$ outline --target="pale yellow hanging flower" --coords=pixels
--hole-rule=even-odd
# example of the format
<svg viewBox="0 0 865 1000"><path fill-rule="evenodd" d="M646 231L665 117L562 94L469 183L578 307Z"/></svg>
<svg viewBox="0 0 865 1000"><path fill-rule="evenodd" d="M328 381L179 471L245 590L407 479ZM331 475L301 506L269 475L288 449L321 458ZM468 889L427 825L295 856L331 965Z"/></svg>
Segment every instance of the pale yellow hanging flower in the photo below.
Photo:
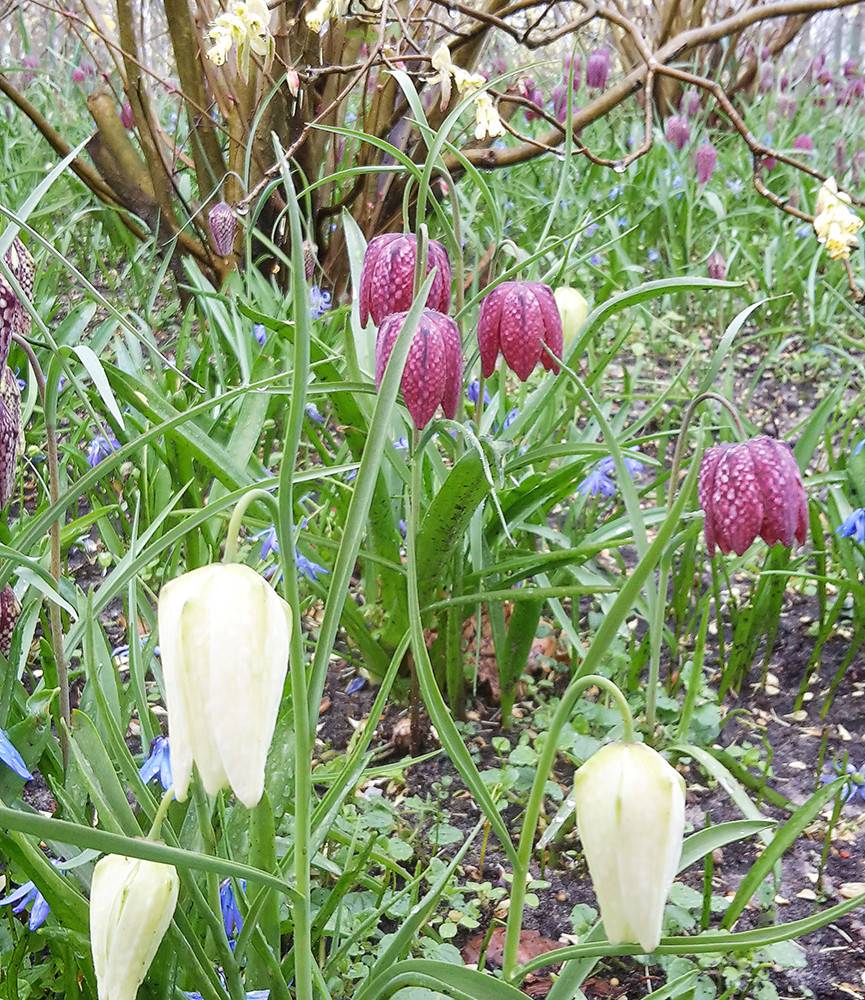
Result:
<svg viewBox="0 0 865 1000"><path fill-rule="evenodd" d="M476 118L475 139L480 140L487 138L494 138L504 134L505 129L498 112L489 94L481 91L475 98L475 112Z"/></svg>
<svg viewBox="0 0 865 1000"><path fill-rule="evenodd" d="M437 72L431 83L440 85L441 91L441 108L445 108L449 104L452 91L452 84L455 84L460 96L467 96L483 87L487 80L481 73L471 73L453 63L448 46L443 43L432 53L431 65Z"/></svg>
<svg viewBox="0 0 865 1000"><path fill-rule="evenodd" d="M224 64L233 46L237 47L237 63L242 79L247 80L251 53L263 58L268 66L273 56L274 40L270 30L270 13L265 0L233 0L228 9L216 17L209 29L208 36L213 43L207 52L208 58L217 65Z"/></svg>
<svg viewBox="0 0 865 1000"><path fill-rule="evenodd" d="M345 14L348 6L348 0L319 0L319 3L305 14L305 22L310 31L318 34L326 22Z"/></svg>
<svg viewBox="0 0 865 1000"><path fill-rule="evenodd" d="M851 200L849 195L839 190L834 177L830 177L823 184L818 192L814 228L819 242L825 246L828 255L832 260L849 259L851 250L858 245L858 239L855 234L863 227L863 221L849 207Z"/></svg>

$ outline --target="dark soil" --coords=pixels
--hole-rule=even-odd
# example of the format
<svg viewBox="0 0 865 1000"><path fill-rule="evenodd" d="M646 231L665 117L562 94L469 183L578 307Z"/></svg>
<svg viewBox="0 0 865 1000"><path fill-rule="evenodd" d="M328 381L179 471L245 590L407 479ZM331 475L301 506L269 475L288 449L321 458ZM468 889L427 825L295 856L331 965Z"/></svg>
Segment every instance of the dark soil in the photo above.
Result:
<svg viewBox="0 0 865 1000"><path fill-rule="evenodd" d="M814 645L806 636L816 610L813 600L790 594L785 605L764 688L756 683L760 678L759 661L739 697L727 700L725 724L718 747L755 746L772 749L768 784L797 807L806 800L819 782L818 764L823 754L825 772L845 755L856 768L865 763L865 654L857 655L849 667L825 720L819 718L830 681L849 648L849 638L843 623L825 645L802 711L793 715L794 699ZM818 883L830 809L826 809L786 853L772 909L766 911L753 900L735 929L800 919L864 890L865 876L865 794L846 805L834 827L822 877ZM781 998L865 997L865 926L862 913L855 912L803 940L807 962L802 968L774 968L769 975ZM539 893L540 906L526 910L524 925L554 943L573 932L569 917L576 903L596 904L573 831L542 868L537 863L533 874L552 883ZM343 749L354 730L348 719L364 720L375 693L368 688L347 696L345 675L331 673L318 737L329 751ZM450 823L467 831L476 825L479 812L444 754L406 769L406 792L423 797L444 778L451 780ZM742 817L726 793L692 764L679 764L688 782L687 818L693 829ZM629 959L603 961L583 986L588 999L642 995L649 992L645 969ZM749 839L716 852L713 894L731 897L756 856L758 841ZM496 706L480 700L469 709L479 768L504 764L492 747L490 738L500 734ZM503 884L507 865L491 837L482 873L478 870L479 846L474 844L462 869L465 878ZM406 711L393 706L379 725L377 744L391 757L405 751ZM574 768L562 759L556 765L555 777L567 790ZM503 814L515 834L523 811L517 801ZM684 874L683 881L700 891L704 871L699 867ZM763 813L783 822L790 813L759 800ZM526 986L529 995L544 996L549 978ZM753 995L746 984L735 996L746 998ZM663 973L658 969L653 988L663 985ZM524 725L534 706L524 704ZM758 802L760 792L751 789L751 798Z"/></svg>

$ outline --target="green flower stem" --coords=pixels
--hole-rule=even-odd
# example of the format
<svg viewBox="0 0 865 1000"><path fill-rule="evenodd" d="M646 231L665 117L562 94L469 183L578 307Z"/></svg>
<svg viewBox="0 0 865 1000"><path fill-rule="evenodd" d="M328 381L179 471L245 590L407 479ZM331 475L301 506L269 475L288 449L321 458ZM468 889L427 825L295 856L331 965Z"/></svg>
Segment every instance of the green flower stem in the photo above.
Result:
<svg viewBox="0 0 865 1000"><path fill-rule="evenodd" d="M570 716L576 701L588 687L596 686L612 696L622 717L624 742L634 742L634 723L632 713L624 695L614 682L598 674L587 674L572 681L562 698L547 732L537 769L538 778L534 782L525 813L518 850L518 863L514 868L505 940L503 965L504 977L507 982L513 982L518 966L518 955L527 884L536 828L542 805L547 777L551 774L557 748L558 735Z"/></svg>
<svg viewBox="0 0 865 1000"><path fill-rule="evenodd" d="M156 811L147 839L151 841L157 842L161 840L161 828L169 808L175 797L173 784L164 794Z"/></svg>
<svg viewBox="0 0 865 1000"><path fill-rule="evenodd" d="M225 546L223 558L223 563L231 563L237 560L240 527L246 512L251 504L258 500L265 500L272 506L278 515L278 506L274 498L266 489L256 488L247 493L239 499L233 511L227 528Z"/></svg>
<svg viewBox="0 0 865 1000"><path fill-rule="evenodd" d="M290 165L277 141L276 151L287 192L291 247L291 284L294 318L292 387L279 480L279 504L278 531L284 595L292 613L292 629L289 666L295 742L294 886L297 896L292 910L295 960L295 993L297 1000L314 1000L313 975L310 856L312 785L311 777L314 730L311 726L306 665L294 544L294 473L302 439L305 403L310 367L310 323L303 255L301 223Z"/></svg>
<svg viewBox="0 0 865 1000"><path fill-rule="evenodd" d="M653 734L656 724L658 690L660 678L661 637L665 607L663 597L666 593L668 577L670 570L670 559L661 559L658 581L658 595L653 623L646 700L646 724L649 735ZM711 399L723 405L730 413L740 437L744 437L744 430L738 413L734 405L722 396L712 391L698 394L687 406L683 416L682 423L674 451L667 495L667 510L671 510L675 496L688 432L697 408L703 402Z"/></svg>
<svg viewBox="0 0 865 1000"><path fill-rule="evenodd" d="M668 509L672 506L689 428L698 405L707 400L714 400L726 408L732 417L739 437L744 439L745 433L738 411L731 402L719 394L712 392L706 392L698 395L689 403L684 413L682 423L675 447L670 478L670 487L667 498Z"/></svg>
<svg viewBox="0 0 865 1000"><path fill-rule="evenodd" d="M245 1000L245 993L238 963L228 941L224 926L220 919L221 910L219 894L219 877L213 872L207 872L206 877L206 894L209 905L209 920L213 937L220 952L220 957L231 1000ZM201 837L208 854L215 855L215 836L211 819L211 807L200 780L192 782L193 799ZM160 811L164 802L160 804Z"/></svg>
<svg viewBox="0 0 865 1000"><path fill-rule="evenodd" d="M26 338L14 333L12 339L26 355L34 376L45 416L46 447L49 478L49 494L51 506L57 506L60 497L59 472L59 459L56 420L56 395L60 373L54 372L51 382L52 394L50 400L45 375L36 355ZM69 733L71 729L71 706L68 664L65 653L60 605L50 600L48 610L52 649L56 665L60 695L60 713L63 724L58 729L64 769L68 769L70 749L69 744ZM62 572L61 529L60 522L57 518L50 524L50 566L56 589L59 594Z"/></svg>

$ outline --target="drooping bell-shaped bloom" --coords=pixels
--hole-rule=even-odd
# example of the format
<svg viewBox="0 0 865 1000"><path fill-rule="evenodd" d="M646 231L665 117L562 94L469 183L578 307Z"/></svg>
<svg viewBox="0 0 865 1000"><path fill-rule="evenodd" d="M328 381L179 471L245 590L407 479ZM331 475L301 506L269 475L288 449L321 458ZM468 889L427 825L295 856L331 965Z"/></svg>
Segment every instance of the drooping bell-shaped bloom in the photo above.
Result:
<svg viewBox="0 0 865 1000"><path fill-rule="evenodd" d="M810 135L806 134L800 134L794 139L792 144L793 148L800 151L809 152L814 151L814 144Z"/></svg>
<svg viewBox="0 0 865 1000"><path fill-rule="evenodd" d="M453 319L435 310L425 308L410 347L402 377L401 386L405 403L416 426L421 430L429 422L440 403L446 417L451 420L455 416L462 387L462 353L460 333ZM376 342L376 383L380 386L396 341L408 312L401 312L388 315L379 327Z"/></svg>
<svg viewBox="0 0 865 1000"><path fill-rule="evenodd" d="M509 366L523 382L527 380L539 361L546 369L557 373L558 365L545 348L561 359L563 347L563 334L562 321L552 290L546 284L526 281L512 281L502 283L486 296L481 305L478 327L478 338L483 375L487 378L493 373L500 351Z"/></svg>
<svg viewBox="0 0 865 1000"><path fill-rule="evenodd" d="M134 127L134 116L131 105L129 101L125 101L122 106L120 113L120 119L122 124L125 129L130 130Z"/></svg>
<svg viewBox="0 0 865 1000"><path fill-rule="evenodd" d="M693 117L698 114L701 108L701 101L699 93L695 90L691 90L683 94L680 104L680 110L686 117Z"/></svg>
<svg viewBox="0 0 865 1000"><path fill-rule="evenodd" d="M222 201L215 204L209 211L208 219L212 242L216 253L222 256L229 256L233 249L237 223L233 210L228 203Z"/></svg>
<svg viewBox="0 0 865 1000"><path fill-rule="evenodd" d="M179 875L172 865L108 854L96 864L92 876L90 900L90 939L99 1000L134 1000L173 917L179 892Z"/></svg>
<svg viewBox="0 0 865 1000"><path fill-rule="evenodd" d="M10 584L6 584L0 593L0 652L5 657L9 656L15 627L20 616L21 606Z"/></svg>
<svg viewBox="0 0 865 1000"><path fill-rule="evenodd" d="M851 197L844 192L839 190L834 177L830 177L822 184L817 196L813 226L819 243L824 245L830 259L849 259L851 250L859 244L857 234L863 225L863 220L850 209Z"/></svg>
<svg viewBox="0 0 865 1000"><path fill-rule="evenodd" d="M237 564L214 564L188 572L163 587L158 600L158 621L171 751L171 763L177 799L186 800L194 762L208 795L228 786L247 807L254 808L263 794L266 761L274 731L287 668L292 622L290 609L263 578L248 566Z"/></svg>
<svg viewBox="0 0 865 1000"><path fill-rule="evenodd" d="M18 297L2 274L0 274L0 365L5 365L13 334L23 337L28 334L30 326L30 316L24 304ZM32 300L35 278L35 266L31 254L17 236L13 241L5 256L5 262L27 298Z"/></svg>
<svg viewBox="0 0 865 1000"><path fill-rule="evenodd" d="M588 59L586 69L586 84L589 89L603 90L606 86L610 68L610 54L608 49L600 48L591 53Z"/></svg>
<svg viewBox="0 0 865 1000"><path fill-rule="evenodd" d="M715 250L710 255L707 261L707 272L709 277L718 280L724 280L726 276L727 266L725 259L719 251Z"/></svg>
<svg viewBox="0 0 865 1000"><path fill-rule="evenodd" d="M792 119L795 115L798 108L798 103L796 99L791 97L781 97L778 102L778 110L785 118Z"/></svg>
<svg viewBox="0 0 865 1000"><path fill-rule="evenodd" d="M571 344L584 324L589 312L589 306L587 300L577 289L566 286L560 286L554 290L554 297L561 319L563 339L563 348Z"/></svg>
<svg viewBox="0 0 865 1000"><path fill-rule="evenodd" d="M370 316L377 327L388 315L408 311L414 298L414 279L417 251L417 240L413 234L390 233L375 237L367 246L363 263L360 285L360 321L365 326ZM441 313L449 312L451 299L451 269L447 252L441 243L433 240L428 242L426 275L436 268L436 273L425 307Z"/></svg>
<svg viewBox="0 0 865 1000"><path fill-rule="evenodd" d="M681 115L674 115L667 118L665 126L665 135L667 139L676 149L681 150L688 142L690 138L690 127L686 118Z"/></svg>
<svg viewBox="0 0 865 1000"><path fill-rule="evenodd" d="M73 68L71 75L71 78L74 83L79 84L83 83L87 75L84 69L80 65Z"/></svg>
<svg viewBox="0 0 865 1000"><path fill-rule="evenodd" d="M836 530L837 534L842 537L852 538L855 542L865 543L865 509L859 508L852 511L852 512Z"/></svg>
<svg viewBox="0 0 865 1000"><path fill-rule="evenodd" d="M520 78L517 82L516 88L518 93L539 107L543 107L544 103L544 95L533 77L526 76ZM538 117L537 113L526 107L525 112L527 120L533 120Z"/></svg>
<svg viewBox="0 0 865 1000"><path fill-rule="evenodd" d="M774 68L772 64L767 62L762 65L759 73L758 86L760 93L766 93L773 87L775 76Z"/></svg>
<svg viewBox="0 0 865 1000"><path fill-rule="evenodd" d="M6 406L18 429L15 458L16 460L23 452L26 443L21 418L21 386L16 376L7 365L3 369L0 379L0 401Z"/></svg>
<svg viewBox="0 0 865 1000"><path fill-rule="evenodd" d="M158 777L163 790L167 791L173 784L173 778L171 766L170 743L167 737L157 736L153 740L149 754L139 770L140 777L146 784Z"/></svg>
<svg viewBox="0 0 865 1000"><path fill-rule="evenodd" d="M20 424L20 396L10 395L14 398L4 398L2 387L8 387L9 382L5 377L0 382L0 509L6 506L14 491L17 466L17 458L20 448L21 431Z"/></svg>
<svg viewBox="0 0 865 1000"><path fill-rule="evenodd" d="M717 163L718 155L716 147L710 142L704 142L698 148L695 154L695 165L697 180L699 184L704 185L709 181L716 167Z"/></svg>
<svg viewBox="0 0 865 1000"><path fill-rule="evenodd" d="M685 814L685 786L683 778L661 755L642 743L612 743L601 748L577 771L574 782L577 826L598 902L606 935L611 944L638 943L647 954L659 944L665 904L681 858Z"/></svg>
<svg viewBox="0 0 865 1000"><path fill-rule="evenodd" d="M739 444L714 446L705 452L700 469L699 488L700 505L705 513L705 535L709 554L713 556L716 546L724 555L732 551L741 557L759 535L767 545L781 544L787 547L806 541L808 518L807 498L797 463L788 445L768 436L759 436Z"/></svg>
<svg viewBox="0 0 865 1000"><path fill-rule="evenodd" d="M32 932L38 930L45 922L50 912L50 907L42 894L32 881L28 881L0 900L0 906L11 905L13 913L18 914L29 910L28 928Z"/></svg>

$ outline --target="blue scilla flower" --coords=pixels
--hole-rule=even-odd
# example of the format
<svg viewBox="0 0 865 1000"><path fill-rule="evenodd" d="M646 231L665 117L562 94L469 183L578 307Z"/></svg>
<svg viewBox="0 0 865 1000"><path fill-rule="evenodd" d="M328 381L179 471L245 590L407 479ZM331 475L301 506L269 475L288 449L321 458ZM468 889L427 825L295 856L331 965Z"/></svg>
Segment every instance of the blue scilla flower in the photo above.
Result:
<svg viewBox="0 0 865 1000"><path fill-rule="evenodd" d="M320 426L325 424L325 419L314 403L310 402L305 405L305 414L310 421Z"/></svg>
<svg viewBox="0 0 865 1000"><path fill-rule="evenodd" d="M332 297L330 292L323 290L318 285L313 285L310 290L310 312L312 319L318 319L331 308Z"/></svg>
<svg viewBox="0 0 865 1000"><path fill-rule="evenodd" d="M394 448L398 450L402 450L407 451L409 447L408 439L404 436L401 436L394 441Z"/></svg>
<svg viewBox="0 0 865 1000"><path fill-rule="evenodd" d="M270 527L252 536L253 540L261 540L261 545L260 558L263 562L272 553L279 554L280 548L276 528L272 525Z"/></svg>
<svg viewBox="0 0 865 1000"><path fill-rule="evenodd" d="M267 330L263 323L255 323L252 328L252 332L255 340L261 347L265 344L267 337Z"/></svg>
<svg viewBox="0 0 865 1000"><path fill-rule="evenodd" d="M623 216L618 217L616 221L619 228L623 229L628 227L629 221L626 216L622 215Z"/></svg>
<svg viewBox="0 0 865 1000"><path fill-rule="evenodd" d="M50 911L50 906L32 881L28 881L8 895L0 900L0 906L11 905L13 913L18 914L29 909L29 915L28 926L30 931L36 931L44 924Z"/></svg>
<svg viewBox="0 0 865 1000"><path fill-rule="evenodd" d="M647 260L651 263L657 262L660 258L660 252L655 248L649 248L647 252Z"/></svg>
<svg viewBox="0 0 865 1000"><path fill-rule="evenodd" d="M351 695L361 690L365 687L367 682L365 678L361 676L356 676L351 679L345 690L346 694Z"/></svg>
<svg viewBox="0 0 865 1000"><path fill-rule="evenodd" d="M90 467L94 467L121 447L119 442L111 431L108 431L107 435L98 434L91 441L87 450L87 461Z"/></svg>
<svg viewBox="0 0 865 1000"><path fill-rule="evenodd" d="M620 197L624 189L622 184L616 184L611 187L609 191L608 196L609 200L613 201Z"/></svg>
<svg viewBox="0 0 865 1000"><path fill-rule="evenodd" d="M140 776L144 782L148 783L157 777L163 789L167 791L173 784L171 764L169 738L160 736L152 741L150 752L140 769Z"/></svg>
<svg viewBox="0 0 865 1000"><path fill-rule="evenodd" d="M311 560L304 555L296 547L295 552L295 561L298 572L313 582L317 582L320 575L329 573L329 570Z"/></svg>
<svg viewBox="0 0 865 1000"><path fill-rule="evenodd" d="M233 948L235 943L233 939L242 929L244 921L236 900L231 879L225 879L219 886L219 901L225 933ZM244 892L246 891L246 881L240 878L239 882Z"/></svg>
<svg viewBox="0 0 865 1000"><path fill-rule="evenodd" d="M629 475L633 478L641 474L644 470L644 466L642 462L624 455L623 462ZM598 466L604 475L611 476L615 473L616 468L615 461L612 456L607 456L599 461Z"/></svg>
<svg viewBox="0 0 865 1000"><path fill-rule="evenodd" d="M513 423L517 418L519 414L519 410L515 408L508 413L503 422L503 429L508 429Z"/></svg>
<svg viewBox="0 0 865 1000"><path fill-rule="evenodd" d="M854 448L852 453L853 457L858 456L865 448L865 438L863 438Z"/></svg>
<svg viewBox="0 0 865 1000"><path fill-rule="evenodd" d="M584 496L597 496L612 497L617 492L617 487L613 477L616 472L615 460L610 456L606 456L597 462L592 471L578 486L578 491ZM634 478L643 472L645 466L639 460L624 456L623 462L629 475Z"/></svg>
<svg viewBox="0 0 865 1000"><path fill-rule="evenodd" d="M843 523L836 529L836 533L842 537L849 537L860 543L865 543L865 508L857 508L851 513Z"/></svg>
<svg viewBox="0 0 865 1000"><path fill-rule="evenodd" d="M811 237L813 233L812 225L809 223L804 223L795 230L796 238L803 239Z"/></svg>
<svg viewBox="0 0 865 1000"><path fill-rule="evenodd" d="M743 181L737 177L727 179L726 184L727 187L736 197L742 194L744 187Z"/></svg>
<svg viewBox="0 0 865 1000"><path fill-rule="evenodd" d="M601 470L600 465L596 465L592 472L578 485L578 492L584 496L603 496L608 498L614 496L617 488L615 482L611 479Z"/></svg>
<svg viewBox="0 0 865 1000"><path fill-rule="evenodd" d="M846 805L858 797L865 802L865 764L859 769L848 763L846 767L846 771L842 771L839 764L828 773L822 775L821 780L822 784L829 784L845 773L848 777L848 781L842 786L841 793L842 800Z"/></svg>
<svg viewBox="0 0 865 1000"><path fill-rule="evenodd" d="M591 255L589 259L589 263L595 267L599 267L603 262L603 257L600 253L596 253Z"/></svg>
<svg viewBox="0 0 865 1000"><path fill-rule="evenodd" d="M33 776L28 769L23 759L18 751L12 743L7 734L4 730L0 729L0 760L8 767L19 777L26 781L32 780Z"/></svg>
<svg viewBox="0 0 865 1000"><path fill-rule="evenodd" d="M589 238L595 235L599 227L599 223L593 222L586 227L584 231L584 235Z"/></svg>
<svg viewBox="0 0 865 1000"><path fill-rule="evenodd" d="M470 402L477 405L480 393L480 383L478 379L474 379L469 384L467 391L467 395ZM489 406L490 398L488 391L484 387L484 404Z"/></svg>

